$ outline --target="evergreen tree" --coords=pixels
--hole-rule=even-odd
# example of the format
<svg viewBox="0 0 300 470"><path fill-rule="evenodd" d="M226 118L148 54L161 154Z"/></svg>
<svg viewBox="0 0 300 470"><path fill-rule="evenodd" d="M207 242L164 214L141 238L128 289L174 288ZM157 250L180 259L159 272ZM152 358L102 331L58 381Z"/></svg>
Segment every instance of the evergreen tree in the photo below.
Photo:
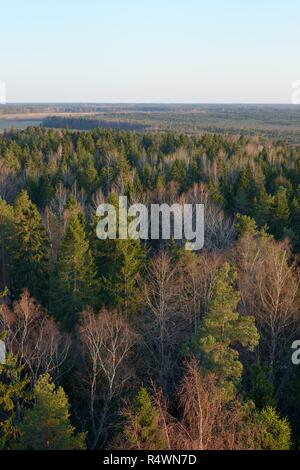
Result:
<svg viewBox="0 0 300 470"><path fill-rule="evenodd" d="M236 193L235 201L235 205L236 211L242 214L249 214L251 210L251 206L253 187L250 169L246 168L247 169L242 171L240 177L239 182Z"/></svg>
<svg viewBox="0 0 300 470"><path fill-rule="evenodd" d="M202 355L201 369L207 372L216 372L219 385L230 399L231 398L235 387L239 382L242 376L243 366L239 359L239 352L232 347L239 343L250 351L259 343L259 336L254 322L254 318L249 316L241 317L237 311L237 306L240 299L240 293L235 291L233 285L236 279L236 275L232 270L229 264L225 263L223 267L219 272L216 278L211 299L208 308L208 312L203 321L198 334L194 340L194 346Z"/></svg>
<svg viewBox="0 0 300 470"><path fill-rule="evenodd" d="M259 187L257 196L254 199L252 214L256 221L259 228L262 228L270 225L272 208L274 202L274 198L268 194L264 185L263 184Z"/></svg>
<svg viewBox="0 0 300 470"><path fill-rule="evenodd" d="M146 389L143 386L140 390L134 401L132 409L128 410L127 415L127 422L124 429L123 434L121 437L121 444L126 448L138 450L159 450L164 448L164 439L159 424L159 415L152 403L151 397Z"/></svg>
<svg viewBox="0 0 300 470"><path fill-rule="evenodd" d="M56 267L51 277L51 310L56 317L66 328L71 329L76 322L80 313L87 304L96 308L96 268L85 230L83 218L81 214L77 213L72 215L60 248Z"/></svg>
<svg viewBox="0 0 300 470"><path fill-rule="evenodd" d="M248 377L247 398L253 400L257 408L261 410L269 406L275 406L276 401L274 396L275 392L273 383L268 379L268 368L260 364L256 364L249 367L248 373Z"/></svg>
<svg viewBox="0 0 300 470"><path fill-rule="evenodd" d="M275 196L274 206L272 212L272 221L271 226L272 232L276 238L280 239L284 234L284 230L288 228L289 226L290 215L289 206L286 188L280 187L277 192Z"/></svg>
<svg viewBox="0 0 300 470"><path fill-rule="evenodd" d="M269 406L261 411L258 415L258 423L261 429L261 446L263 450L291 450L291 428L289 423L286 419L282 419L279 415L274 408Z"/></svg>
<svg viewBox="0 0 300 470"><path fill-rule="evenodd" d="M224 203L223 198L223 196L221 192L218 184L217 181L211 181L209 184L209 190L210 196L213 202L222 207L223 203Z"/></svg>
<svg viewBox="0 0 300 470"><path fill-rule="evenodd" d="M250 217L245 215L238 214L237 213L236 218L235 228L237 232L239 237L243 237L245 234L253 236L258 233L257 232L257 228L255 220Z"/></svg>
<svg viewBox="0 0 300 470"><path fill-rule="evenodd" d="M4 200L0 198L0 288L4 289L6 287L10 287L10 279L9 272L11 265L12 241L14 233L14 214L13 207L7 204Z"/></svg>
<svg viewBox="0 0 300 470"><path fill-rule="evenodd" d="M298 188L294 197L291 203L291 227L295 236L295 247L296 251L299 251L300 243L300 188Z"/></svg>
<svg viewBox="0 0 300 470"><path fill-rule="evenodd" d="M30 292L32 296L42 303L47 303L48 299L48 279L49 257L49 242L45 227L43 226L41 217L35 205L31 202L27 193L23 190L16 200L14 213L15 215L15 227L13 243L12 281L16 296L19 296L23 288L27 288Z"/></svg>
<svg viewBox="0 0 300 470"><path fill-rule="evenodd" d="M173 164L171 170L169 180L172 181L176 182L180 184L180 187L183 187L186 182L186 178L187 178L185 165L184 161L177 159L176 159Z"/></svg>
<svg viewBox="0 0 300 470"><path fill-rule="evenodd" d="M142 294L138 283L144 260L144 251L139 240L132 240L116 240L114 244L114 262L108 275L103 278L103 286L105 298L109 306L114 307L126 314L132 314L136 312L141 302Z"/></svg>
<svg viewBox="0 0 300 470"><path fill-rule="evenodd" d="M17 449L28 450L83 450L85 447L85 434L76 434L75 429L70 423L70 416L68 399L62 387L56 389L48 374L40 377L34 388L34 402L33 407L25 410L19 429L20 436L17 441L14 447Z"/></svg>
<svg viewBox="0 0 300 470"><path fill-rule="evenodd" d="M30 397L27 391L27 387L29 380L23 371L23 367L17 365L17 359L9 353L6 358L5 364L0 364L0 450L8 447L12 441L17 437L17 422L20 406L20 404L24 399ZM2 335L2 340L5 339Z"/></svg>
<svg viewBox="0 0 300 470"><path fill-rule="evenodd" d="M94 234L93 249L99 275L101 278L101 290L100 294L103 304L109 307L118 309L126 314L132 314L136 312L140 304L142 295L139 285L139 281L143 268L146 256L145 251L140 240L134 240L129 238L125 240L98 240ZM110 199L110 203L114 205L117 213L117 227L118 225L118 198L114 193Z"/></svg>

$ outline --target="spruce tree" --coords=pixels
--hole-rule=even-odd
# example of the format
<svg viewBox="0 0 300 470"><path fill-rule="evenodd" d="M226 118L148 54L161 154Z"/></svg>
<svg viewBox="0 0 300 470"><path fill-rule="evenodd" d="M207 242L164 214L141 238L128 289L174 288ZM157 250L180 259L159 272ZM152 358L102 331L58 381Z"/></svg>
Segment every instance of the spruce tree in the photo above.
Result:
<svg viewBox="0 0 300 470"><path fill-rule="evenodd" d="M14 214L13 207L8 204L4 200L0 198L0 288L4 289L6 287L10 287L10 278L9 274L11 261L12 249L12 241L14 233Z"/></svg>
<svg viewBox="0 0 300 470"><path fill-rule="evenodd" d="M270 226L271 218L272 207L274 203L274 197L268 194L264 185L265 184L261 184L258 189L257 194L254 199L253 205L252 214L256 221L259 228L262 228L266 226Z"/></svg>
<svg viewBox="0 0 300 470"><path fill-rule="evenodd" d="M275 200L274 205L272 212L272 221L271 226L272 232L275 236L275 237L279 239L283 236L285 229L289 228L290 215L289 206L286 188L280 187L277 192L275 196Z"/></svg>
<svg viewBox="0 0 300 470"><path fill-rule="evenodd" d="M75 429L70 422L70 416L68 399L62 387L56 389L48 374L40 377L34 388L34 402L33 407L25 410L19 429L19 437L14 448L21 450L83 450L85 447L85 434L76 434Z"/></svg>
<svg viewBox="0 0 300 470"><path fill-rule="evenodd" d="M17 421L20 405L20 404L24 399L29 397L29 393L27 392L27 388L29 381L28 377L24 374L23 367L18 366L16 358L10 354L7 354L5 365L0 363L0 450L7 448L17 435ZM0 335L0 339L4 340L6 337Z"/></svg>
<svg viewBox="0 0 300 470"><path fill-rule="evenodd" d="M48 300L48 283L49 279L48 275L49 261L49 242L46 230L42 223L42 220L37 208L30 200L27 192L22 191L15 203L14 217L15 225L13 244L12 274L12 282L15 295L19 296L23 288L27 288L33 297L43 304L47 304Z"/></svg>
<svg viewBox="0 0 300 470"><path fill-rule="evenodd" d="M144 251L139 240L116 240L114 244L114 264L107 276L103 277L103 286L105 298L109 306L114 307L126 314L132 314L136 312L141 302L142 295L138 281L140 278L140 274L143 266L144 258Z"/></svg>
<svg viewBox="0 0 300 470"><path fill-rule="evenodd" d="M67 329L72 329L85 305L96 307L96 268L85 230L83 216L79 213L72 215L64 237L60 247L57 264L51 278L51 311L55 316Z"/></svg>
<svg viewBox="0 0 300 470"><path fill-rule="evenodd" d="M92 245L99 276L101 277L100 288L100 295L102 303L107 306L112 308L116 308L126 314L132 314L136 313L141 302L142 294L140 290L139 281L144 266L146 255L145 251L140 240L127 239L123 240L118 239L116 240L100 240L96 238L95 229L93 229L93 240ZM108 201L115 206L118 220L118 199L114 193Z"/></svg>
<svg viewBox="0 0 300 470"><path fill-rule="evenodd" d="M294 197L291 203L291 227L293 231L294 235L294 243L296 251L299 251L300 243L300 188L298 188Z"/></svg>
<svg viewBox="0 0 300 470"><path fill-rule="evenodd" d="M291 450L291 434L292 434L290 425L287 419L280 417L275 408L269 406L260 412L257 417L258 424L260 428L260 435L261 443L260 443L262 450Z"/></svg>
<svg viewBox="0 0 300 470"><path fill-rule="evenodd" d="M247 234L248 235L253 236L257 234L258 233L256 224L255 220L250 217L245 215L237 214L236 217L235 225L235 229L239 237L242 237Z"/></svg>
<svg viewBox="0 0 300 470"><path fill-rule="evenodd" d="M152 402L151 397L146 388L142 387L135 399L133 404L132 409L128 410L127 419L121 439L121 444L126 448L138 450L159 450L164 448L164 440L162 432L159 425L159 415Z"/></svg>

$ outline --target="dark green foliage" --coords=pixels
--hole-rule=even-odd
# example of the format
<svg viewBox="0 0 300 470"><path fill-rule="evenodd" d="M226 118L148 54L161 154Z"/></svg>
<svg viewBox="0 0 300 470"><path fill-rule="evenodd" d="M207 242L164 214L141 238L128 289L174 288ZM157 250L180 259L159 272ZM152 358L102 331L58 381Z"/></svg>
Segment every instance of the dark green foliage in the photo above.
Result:
<svg viewBox="0 0 300 470"><path fill-rule="evenodd" d="M279 187L279 188L275 195L274 206L272 212L272 221L270 225L273 233L277 239L283 238L284 230L289 227L290 215L288 199L287 194L287 190L283 187Z"/></svg>
<svg viewBox="0 0 300 470"><path fill-rule="evenodd" d="M287 449L291 447L291 422L295 447L299 439L299 414L297 382L289 380L297 375L289 361L290 343L299 330L299 306L298 291L292 298L287 287L297 287L296 271L282 283L280 313L272 303L274 278L278 285L289 263L297 262L300 246L300 140L294 136L295 146L281 139L275 141L243 131L243 136L214 134L214 128L205 124L206 134L194 132L196 127L188 134L177 132L142 132L144 125L140 122L139 132L98 128L85 132L39 128L7 132L0 135L1 196L0 201L0 289L8 288L5 303L10 315L0 315L0 338L8 337L8 348L16 351L16 357L8 355L7 364L0 367L0 444L1 448L49 449L84 449L84 436L76 434L70 423L69 402L62 388L55 388L48 375L42 375L32 390L26 378L33 361L38 361L41 374L50 369L63 384L72 402L72 415L90 436L97 435L97 425L101 430L101 445L108 447L114 441L119 448L166 449L168 432L174 445L200 447L200 442L177 439L181 424L194 423L196 402L192 403L187 392L188 411L178 397L182 383L184 344L196 355L202 393L211 400L208 409L221 401L225 428L234 412L238 424L240 415L258 441L249 447L268 449ZM102 202L110 202L118 206L118 195L127 195L129 203L142 202L146 203L205 202L207 214L207 252L182 257L183 248L174 242L127 240L100 241L96 237L95 208ZM98 341L96 349L89 340L91 367L86 371L84 346L78 343L78 320L86 306L94 308L96 319L117 317L122 322L125 317L138 339L133 352L124 335L112 337L109 321L103 331L86 332L89 339L95 334ZM47 334L40 335L40 331L27 333L24 313L11 307L24 288L48 309L54 320L47 322ZM153 309L140 286L150 280L142 278L159 251L170 251L172 267L177 271L173 283L163 278L160 287L152 286L160 309ZM263 364L267 362L269 326L264 316L278 312L279 316L289 309L295 313L292 323L280 329L274 379L271 384ZM153 399L141 384L160 383L159 365L162 353L166 366L165 402L158 392ZM54 360L60 358L60 350L55 348L56 340L66 328L72 346L61 368ZM117 348L118 358L128 346L130 352L114 376L114 361L107 361L105 347ZM267 248L268 244L279 250L282 270L271 271L267 262L275 252ZM269 279L262 302L258 285L251 291L257 272L264 274L261 282ZM285 257L286 237L291 241L293 253ZM242 299L237 289L237 277L226 260L235 263ZM213 380L216 397L210 397L208 391L209 380ZM200 119L202 112L196 117L182 113L182 120ZM124 399L129 400L124 422L122 414ZM255 316L261 333L260 345L256 326L250 313ZM216 437L222 432L216 411ZM78 126L87 126L87 119L81 119ZM220 110L222 122L230 118ZM237 423L232 433L241 431ZM41 331L45 325L41 316ZM115 128L123 124L114 122ZM193 429L198 429L199 419Z"/></svg>
<svg viewBox="0 0 300 470"><path fill-rule="evenodd" d="M100 279L100 296L103 304L110 307L117 308L125 314L131 314L136 313L141 301L141 293L139 284L145 261L146 256L145 251L140 240L134 240L130 239L124 240L107 240L103 241L98 239L93 235L93 248L95 259L98 269L98 275ZM115 206L118 220L118 198L114 193L111 197L110 202Z"/></svg>
<svg viewBox="0 0 300 470"><path fill-rule="evenodd" d="M20 406L23 400L29 397L29 394L27 388L29 381L28 377L24 374L23 367L17 364L17 359L9 353L6 358L6 364L0 364L0 450L9 447L10 443L15 439L18 433L17 425L18 423ZM2 337L1 339L6 339Z"/></svg>
<svg viewBox="0 0 300 470"><path fill-rule="evenodd" d="M96 269L93 257L85 231L84 223L81 214L77 214L72 216L61 244L58 256L57 264L51 278L51 300L50 309L60 323L70 329L76 322L80 313L85 306L89 305L93 307L97 305L96 296Z"/></svg>
<svg viewBox="0 0 300 470"><path fill-rule="evenodd" d="M261 410L269 406L275 406L276 402L274 395L275 395L274 385L269 381L268 376L268 368L259 364L255 365L249 366L248 373L248 378L247 397L253 400L257 408Z"/></svg>
<svg viewBox="0 0 300 470"><path fill-rule="evenodd" d="M128 410L127 415L127 423L124 428L120 441L121 445L127 448L142 450L157 450L164 449L166 444L164 441L161 429L159 423L159 415L152 402L151 397L147 390L143 386L140 390L134 401L132 409Z"/></svg>
<svg viewBox="0 0 300 470"><path fill-rule="evenodd" d="M14 235L14 214L13 207L8 204L4 200L0 198L0 290L10 286L10 279L9 272L11 267L12 259L12 242Z"/></svg>
<svg viewBox="0 0 300 470"><path fill-rule="evenodd" d="M36 207L30 200L27 193L24 190L18 197L15 202L14 215L14 222L15 226L12 243L12 252L11 275L13 288L16 296L19 296L23 288L28 288L32 296L42 303L47 304L48 300L49 244L47 233L43 224L41 216Z"/></svg>
<svg viewBox="0 0 300 470"><path fill-rule="evenodd" d="M237 307L241 295L233 287L236 276L227 262L219 272L216 278L211 299L208 308L208 312L203 321L199 331L194 340L193 347L201 353L201 370L208 372L216 372L220 386L229 399L232 395L235 387L239 382L242 376L243 366L239 359L239 352L233 347L239 344L252 351L258 344L259 338L253 317L243 317L238 314Z"/></svg>
<svg viewBox="0 0 300 470"><path fill-rule="evenodd" d="M76 434L75 429L70 423L70 416L68 399L63 389L60 387L56 389L48 374L40 377L34 388L34 403L32 408L26 410L18 430L19 436L13 448L27 450L83 450L85 447L85 434Z"/></svg>

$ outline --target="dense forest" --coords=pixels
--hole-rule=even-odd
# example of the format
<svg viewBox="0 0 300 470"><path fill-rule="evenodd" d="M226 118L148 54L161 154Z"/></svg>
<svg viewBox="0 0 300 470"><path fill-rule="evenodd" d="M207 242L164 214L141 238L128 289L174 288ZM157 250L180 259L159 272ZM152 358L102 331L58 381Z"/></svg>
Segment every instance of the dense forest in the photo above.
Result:
<svg viewBox="0 0 300 470"><path fill-rule="evenodd" d="M32 127L22 131L11 131L0 134L0 291L1 295L0 338L5 342L8 354L6 364L0 364L0 449L110 449L235 450L239 449L286 450L300 448L300 369L292 363L292 344L300 335L299 256L300 248L300 146L253 135L247 136L169 132L135 132L102 128L80 132ZM205 203L205 248L199 253L188 252L174 241L100 240L96 237L96 208L103 202L117 203L118 195L127 195L130 203Z"/></svg>

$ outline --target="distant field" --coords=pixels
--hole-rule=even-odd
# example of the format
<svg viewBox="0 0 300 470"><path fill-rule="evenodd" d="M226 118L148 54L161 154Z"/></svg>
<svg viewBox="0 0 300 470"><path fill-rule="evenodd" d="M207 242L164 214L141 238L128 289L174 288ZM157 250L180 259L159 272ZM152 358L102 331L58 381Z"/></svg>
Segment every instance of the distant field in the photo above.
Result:
<svg viewBox="0 0 300 470"><path fill-rule="evenodd" d="M300 144L300 106L284 105L249 105L167 104L21 104L19 105L8 105L0 107L0 129L13 127L22 129L29 125L42 125L46 127L60 128L65 127L70 129L87 130L99 127L108 127L119 129L141 131L176 131L192 133L205 132L217 133L261 135Z"/></svg>

